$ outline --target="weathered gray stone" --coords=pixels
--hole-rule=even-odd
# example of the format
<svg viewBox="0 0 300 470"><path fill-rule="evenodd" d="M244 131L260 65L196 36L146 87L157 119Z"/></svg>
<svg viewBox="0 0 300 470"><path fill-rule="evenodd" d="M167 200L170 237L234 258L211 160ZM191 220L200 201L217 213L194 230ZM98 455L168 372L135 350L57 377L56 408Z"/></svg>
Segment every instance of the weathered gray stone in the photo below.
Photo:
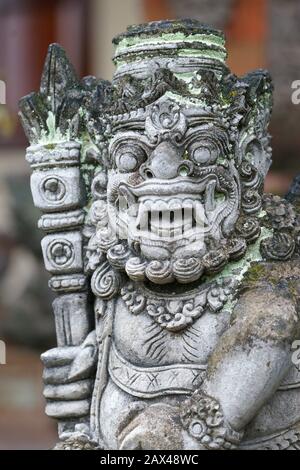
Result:
<svg viewBox="0 0 300 470"><path fill-rule="evenodd" d="M45 268L50 272L54 274L75 272L79 272L83 269L82 248L82 239L80 231L70 231L68 232L60 232L59 239L56 234L58 233L46 235L42 240L41 244L44 258Z"/></svg>
<svg viewBox="0 0 300 470"><path fill-rule="evenodd" d="M48 415L58 419L60 442L56 449L101 448L122 449L300 449L300 373L295 351L300 332L299 321L300 274L299 261L299 192L295 186L286 200L263 192L263 183L271 162L268 128L272 102L272 83L267 71L255 71L240 79L232 75L225 64L226 52L223 34L192 19L135 26L114 40L116 71L112 83L90 77L78 81L62 49L56 45L50 46L39 93L23 98L20 105L23 125L31 143L27 155L33 171L32 186L34 202L44 213L38 225L47 233L42 242L46 269L53 274L49 285L58 295L53 305L55 316L58 346L42 355Z"/></svg>

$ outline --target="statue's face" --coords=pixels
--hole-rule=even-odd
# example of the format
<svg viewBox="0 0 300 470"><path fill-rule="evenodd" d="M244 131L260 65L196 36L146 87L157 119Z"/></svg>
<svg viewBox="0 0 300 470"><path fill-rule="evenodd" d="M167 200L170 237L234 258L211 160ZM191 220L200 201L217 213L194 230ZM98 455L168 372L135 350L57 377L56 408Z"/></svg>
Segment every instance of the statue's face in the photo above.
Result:
<svg viewBox="0 0 300 470"><path fill-rule="evenodd" d="M175 266L174 273L170 272L163 282L161 276L148 276L155 282L163 283L175 279L177 271L187 271L178 277L181 282L190 282L200 277L205 259L209 253L221 247L225 247L239 215L240 199L240 184L229 142L228 132L221 119L206 112L193 104L178 104L173 98L164 96L146 108L146 117L143 123L131 119L124 123L111 141L109 150L112 167L108 174L108 201L110 225L115 228L119 240L126 240L133 257L140 257L140 261L148 264L155 260L157 269L163 269L164 263L171 272L170 264Z"/></svg>

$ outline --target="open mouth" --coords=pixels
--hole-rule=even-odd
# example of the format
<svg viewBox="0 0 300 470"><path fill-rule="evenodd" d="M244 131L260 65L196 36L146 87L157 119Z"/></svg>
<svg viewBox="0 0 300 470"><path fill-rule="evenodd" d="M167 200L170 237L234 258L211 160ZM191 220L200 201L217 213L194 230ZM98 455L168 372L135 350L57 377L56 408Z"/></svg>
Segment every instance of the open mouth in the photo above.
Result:
<svg viewBox="0 0 300 470"><path fill-rule="evenodd" d="M131 239L139 239L170 242L182 238L189 239L204 235L210 232L219 221L220 217L228 205L228 192L226 188L221 187L217 175L209 174L199 180L194 180L182 178L171 181L156 181L146 182L136 187L123 183L119 186L119 193L122 199L118 212L120 226L128 231Z"/></svg>
<svg viewBox="0 0 300 470"><path fill-rule="evenodd" d="M239 197L239 181L231 174L211 167L204 170L200 178L182 177L164 181L153 178L136 185L123 181L116 181L108 192L108 215L109 225L117 230L117 239L127 241L116 246L125 249L124 268L130 279L141 282L146 280L159 285L171 283L175 280L184 284L198 280L204 272L211 273L218 272L228 260L228 254L225 248L226 243L219 243L229 237L238 215ZM114 247L108 249L109 262L113 265L115 258ZM120 269L119 259L116 269Z"/></svg>
<svg viewBox="0 0 300 470"><path fill-rule="evenodd" d="M144 235L147 233L155 237L171 239L183 236L188 236L192 230L203 229L208 226L202 202L198 199L173 197L164 199L148 198L140 200L136 224L137 231Z"/></svg>

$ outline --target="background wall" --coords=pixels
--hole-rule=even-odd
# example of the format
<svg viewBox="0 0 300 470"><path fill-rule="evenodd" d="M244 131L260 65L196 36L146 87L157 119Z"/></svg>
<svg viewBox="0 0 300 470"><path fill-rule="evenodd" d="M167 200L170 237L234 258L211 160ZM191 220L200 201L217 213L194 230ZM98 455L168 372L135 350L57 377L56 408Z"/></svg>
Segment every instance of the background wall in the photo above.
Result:
<svg viewBox="0 0 300 470"><path fill-rule="evenodd" d="M291 102L291 85L294 80L300 80L300 0L50 0L43 2L36 0L0 0L0 79L6 83L6 104L0 104L0 340L5 340L7 347L7 365L0 365L0 449L49 448L55 443L55 424L44 415L43 407L40 352L54 345L54 326L50 307L51 295L47 287L47 275L43 269L39 244L40 235L36 227L38 213L33 207L29 187L29 169L24 159L25 139L17 117L17 102L20 97L38 88L42 67L48 44L57 41L64 46L79 75L93 74L110 80L113 72L111 39L116 34L125 30L127 25L146 21L184 17L196 18L226 31L229 54L228 63L234 73L241 75L255 68L269 68L273 76L275 87L275 103L271 129L273 137L273 168L268 177L266 189L284 195L295 173L300 172L299 154L300 138L298 127L300 120L300 106Z"/></svg>

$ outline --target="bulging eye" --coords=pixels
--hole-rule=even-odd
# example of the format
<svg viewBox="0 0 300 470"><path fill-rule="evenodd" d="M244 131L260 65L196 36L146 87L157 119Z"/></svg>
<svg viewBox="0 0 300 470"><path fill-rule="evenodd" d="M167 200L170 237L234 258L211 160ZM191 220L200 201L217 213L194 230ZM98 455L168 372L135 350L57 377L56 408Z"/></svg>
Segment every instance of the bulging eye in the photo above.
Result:
<svg viewBox="0 0 300 470"><path fill-rule="evenodd" d="M200 142L196 142L191 145L189 150L189 154L191 158L197 165L208 164L214 164L217 159L218 155L218 151L216 147L210 142L204 141Z"/></svg>
<svg viewBox="0 0 300 470"><path fill-rule="evenodd" d="M118 168L121 172L132 172L136 170L146 158L146 154L143 148L137 145L132 145L130 146L123 146L118 149L116 153L115 160L116 158L116 164Z"/></svg>
<svg viewBox="0 0 300 470"><path fill-rule="evenodd" d="M128 172L133 171L136 169L138 162L138 161L134 154L129 152L128 152L121 155L118 160L118 166L121 171L125 171Z"/></svg>

